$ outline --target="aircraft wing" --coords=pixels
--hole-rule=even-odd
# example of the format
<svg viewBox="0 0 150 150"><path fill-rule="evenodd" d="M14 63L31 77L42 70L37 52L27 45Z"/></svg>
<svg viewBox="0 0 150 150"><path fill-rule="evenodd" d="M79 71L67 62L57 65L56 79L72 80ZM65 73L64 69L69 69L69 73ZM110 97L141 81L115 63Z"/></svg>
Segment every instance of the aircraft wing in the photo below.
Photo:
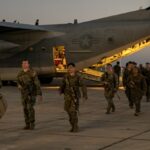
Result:
<svg viewBox="0 0 150 150"><path fill-rule="evenodd" d="M0 41L0 52L3 48L4 51L6 49L18 47L20 45L13 43L1 40Z"/></svg>
<svg viewBox="0 0 150 150"><path fill-rule="evenodd" d="M0 40L8 41L13 43L17 43L17 41L14 42L14 40L12 41L13 40L8 40L10 36L10 35L14 36L13 32L16 35L21 33L22 35L22 36L29 33L30 32L32 32L32 36L35 33L39 33L45 36L38 35L40 34L36 35L36 38L52 38L64 35L66 33L58 31L51 29L52 30L47 29L42 26L31 25L27 24L20 24L16 23L4 22L0 22L0 34L3 35L5 36L3 37L7 37L3 39L2 35L1 37L0 35Z"/></svg>
<svg viewBox="0 0 150 150"><path fill-rule="evenodd" d="M32 25L22 24L14 23L4 22L0 22L0 33L7 32L15 31L26 30L41 31L49 31L39 26Z"/></svg>
<svg viewBox="0 0 150 150"><path fill-rule="evenodd" d="M22 24L13 23L5 22L0 22L0 50L1 54L3 52L8 52L9 50L10 49L15 48L21 46L25 45L24 44L23 42L26 42L26 38L29 34L30 37L30 32L32 32L32 34L39 32L42 34L48 33L46 32L48 31L38 26ZM16 53L17 49L16 48L16 52L15 49L13 49L13 53ZM21 38L23 38L22 41L21 40L20 42ZM40 39L40 36L39 37Z"/></svg>
<svg viewBox="0 0 150 150"><path fill-rule="evenodd" d="M22 51L31 46L35 44L44 39L57 37L63 35L64 35L64 33L55 31L56 30L50 30L46 29L43 27L34 25L22 24L6 22L0 22L0 58L5 58L9 56L13 55L19 52L20 52L20 48Z"/></svg>

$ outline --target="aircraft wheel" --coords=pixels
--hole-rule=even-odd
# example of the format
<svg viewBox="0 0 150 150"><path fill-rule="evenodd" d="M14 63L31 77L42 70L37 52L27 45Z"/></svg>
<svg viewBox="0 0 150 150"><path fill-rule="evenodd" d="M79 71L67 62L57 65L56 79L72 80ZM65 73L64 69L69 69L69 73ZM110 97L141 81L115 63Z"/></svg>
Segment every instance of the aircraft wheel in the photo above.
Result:
<svg viewBox="0 0 150 150"><path fill-rule="evenodd" d="M43 84L48 84L52 82L53 81L53 77L39 77L40 82Z"/></svg>

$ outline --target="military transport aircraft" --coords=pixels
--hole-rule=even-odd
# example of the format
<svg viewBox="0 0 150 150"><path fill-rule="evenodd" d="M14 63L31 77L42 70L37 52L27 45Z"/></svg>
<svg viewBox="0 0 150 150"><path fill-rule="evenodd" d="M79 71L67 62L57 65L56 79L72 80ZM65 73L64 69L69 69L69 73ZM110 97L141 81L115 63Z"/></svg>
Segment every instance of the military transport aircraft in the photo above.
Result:
<svg viewBox="0 0 150 150"><path fill-rule="evenodd" d="M135 11L100 19L80 23L76 20L72 23L53 25L37 25L39 26L4 22L0 22L0 72L2 80L15 80L18 72L20 68L21 60L25 58L29 59L31 63L32 67L36 69L40 78L47 81L51 81L52 77L60 75L66 71L66 62L76 62L77 68L81 70L90 66L94 64L99 67L103 66L106 64L136 52L146 46L150 46L150 12L149 8Z"/></svg>

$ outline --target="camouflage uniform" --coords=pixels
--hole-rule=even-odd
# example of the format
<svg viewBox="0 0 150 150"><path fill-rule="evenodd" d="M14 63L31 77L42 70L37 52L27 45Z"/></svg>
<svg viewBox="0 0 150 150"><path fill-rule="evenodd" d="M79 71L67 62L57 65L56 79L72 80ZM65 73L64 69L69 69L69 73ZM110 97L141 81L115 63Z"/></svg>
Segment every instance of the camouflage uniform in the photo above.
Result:
<svg viewBox="0 0 150 150"><path fill-rule="evenodd" d="M149 102L150 100L150 70L146 69L145 68L143 75L145 76L147 85L147 89L146 94L147 102Z"/></svg>
<svg viewBox="0 0 150 150"><path fill-rule="evenodd" d="M18 73L17 80L19 89L21 89L22 102L23 106L25 120L26 126L28 126L30 128L34 128L35 118L35 114L34 107L36 100L36 96L38 95L42 95L41 89L40 87L40 83L37 76L36 72L34 70L30 69L29 71L25 72L23 70Z"/></svg>
<svg viewBox="0 0 150 150"><path fill-rule="evenodd" d="M0 119L3 115L3 114L1 106L0 107ZM2 87L2 82L0 77L0 90ZM0 102L3 98L3 97L1 93L0 94Z"/></svg>
<svg viewBox="0 0 150 150"><path fill-rule="evenodd" d="M131 98L131 94L130 89L128 86L127 81L129 76L130 76L131 73L132 72L127 69L125 69L123 75L123 85L125 88L125 93L128 99L129 103L129 107L132 108L133 108L133 102Z"/></svg>
<svg viewBox="0 0 150 150"><path fill-rule="evenodd" d="M118 78L116 74L114 73L110 73L112 74L105 72L102 77L101 80L105 83L104 86L105 89L104 94L107 101L108 102L107 111L106 113L109 114L112 109L112 112L116 111L115 110L115 106L113 100L113 98L115 94L116 91L117 93L118 85Z"/></svg>
<svg viewBox="0 0 150 150"><path fill-rule="evenodd" d="M87 99L87 91L86 87L83 82L83 80L77 73L73 76L71 76L68 74L65 75L62 81L62 84L60 88L60 92L64 94L64 100L65 100L64 104L64 108L67 113L68 113L69 117L69 121L71 125L72 129L71 128L71 132L77 132L78 130L78 117L77 113L79 110L79 99L81 98L80 87L82 88L83 97L86 99Z"/></svg>
<svg viewBox="0 0 150 150"><path fill-rule="evenodd" d="M2 83L1 78L0 76L0 89L2 87Z"/></svg>
<svg viewBox="0 0 150 150"><path fill-rule="evenodd" d="M127 84L130 89L131 99L135 105L136 107L135 111L135 115L136 115L140 112L141 104L140 105L142 97L146 91L147 87L145 78L140 74L139 74L136 76L134 76L131 74L128 79L127 82Z"/></svg>
<svg viewBox="0 0 150 150"><path fill-rule="evenodd" d="M119 83L119 78L121 73L121 69L120 65L116 64L118 65L115 65L113 69L114 69L114 73L117 75L118 79L118 85Z"/></svg>

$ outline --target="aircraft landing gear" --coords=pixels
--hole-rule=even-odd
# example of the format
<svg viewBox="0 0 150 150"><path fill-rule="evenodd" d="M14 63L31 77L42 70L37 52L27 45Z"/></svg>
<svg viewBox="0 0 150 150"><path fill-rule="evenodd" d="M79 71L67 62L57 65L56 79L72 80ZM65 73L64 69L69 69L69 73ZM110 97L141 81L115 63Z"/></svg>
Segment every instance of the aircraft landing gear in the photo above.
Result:
<svg viewBox="0 0 150 150"><path fill-rule="evenodd" d="M39 79L42 85L43 84L49 84L53 81L53 77L39 77Z"/></svg>

